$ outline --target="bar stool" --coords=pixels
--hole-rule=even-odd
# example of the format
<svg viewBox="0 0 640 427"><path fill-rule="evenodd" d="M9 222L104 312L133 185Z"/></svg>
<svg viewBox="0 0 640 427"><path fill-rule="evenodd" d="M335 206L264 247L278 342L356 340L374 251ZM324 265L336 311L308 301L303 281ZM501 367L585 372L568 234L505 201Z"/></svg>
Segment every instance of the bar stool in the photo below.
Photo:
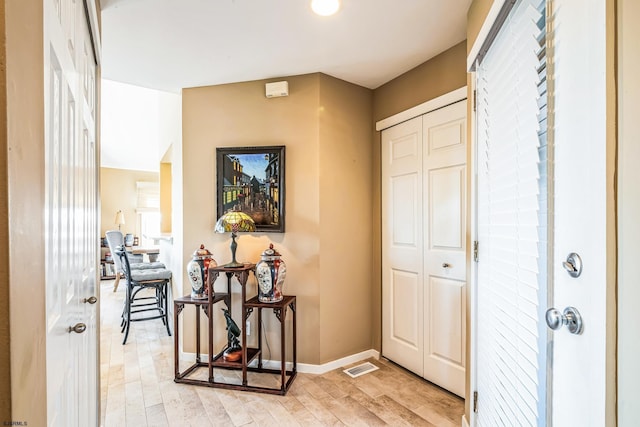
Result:
<svg viewBox="0 0 640 427"><path fill-rule="evenodd" d="M116 267L116 278L114 284L113 292L116 292L121 278L124 274L124 269L120 257L115 256L116 249L121 246L126 246L123 234L118 230L110 230L105 233L110 252L113 254L113 260ZM147 269L153 269L166 268L164 264L160 262L143 262L143 255L134 255L129 253L130 270Z"/></svg>
<svg viewBox="0 0 640 427"><path fill-rule="evenodd" d="M124 332L123 345L127 342L131 322L161 319L167 330L169 337L171 333L168 317L168 295L169 285L172 275L171 271L165 268L152 268L137 270L132 270L128 254L123 246L118 246L115 251L116 256L121 260L127 287L120 332ZM148 293L138 294L145 289L154 289L154 295L148 295ZM155 312L155 315L143 315L139 313Z"/></svg>

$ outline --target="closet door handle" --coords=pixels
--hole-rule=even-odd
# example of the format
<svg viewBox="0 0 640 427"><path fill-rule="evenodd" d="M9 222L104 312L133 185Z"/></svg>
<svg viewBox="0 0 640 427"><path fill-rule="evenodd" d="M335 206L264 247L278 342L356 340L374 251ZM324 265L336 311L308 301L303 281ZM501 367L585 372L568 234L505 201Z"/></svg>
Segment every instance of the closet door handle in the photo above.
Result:
<svg viewBox="0 0 640 427"><path fill-rule="evenodd" d="M86 324L82 323L77 323L77 324L68 328L68 332L74 332L79 334L85 332L86 328L87 330Z"/></svg>

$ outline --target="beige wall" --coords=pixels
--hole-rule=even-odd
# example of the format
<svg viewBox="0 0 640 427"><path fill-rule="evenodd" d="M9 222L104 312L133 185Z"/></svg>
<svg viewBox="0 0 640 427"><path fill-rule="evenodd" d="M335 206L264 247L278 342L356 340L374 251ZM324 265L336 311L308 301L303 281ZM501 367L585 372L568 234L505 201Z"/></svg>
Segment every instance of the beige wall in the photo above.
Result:
<svg viewBox="0 0 640 427"><path fill-rule="evenodd" d="M471 4L467 13L467 53L470 51L478 35L486 17L490 9L494 2L494 0L473 0L472 4Z"/></svg>
<svg viewBox="0 0 640 427"><path fill-rule="evenodd" d="M370 125L373 91L321 74L319 111L320 127L319 153L320 215L319 233L320 239L320 363L327 362L372 348L372 330L370 322L372 315L371 225L372 221L371 209L373 187L371 178L372 154L371 144L372 134Z"/></svg>
<svg viewBox="0 0 640 427"><path fill-rule="evenodd" d="M34 260L41 264L44 257L44 153L43 20L43 2L10 0L5 2L6 47L7 127L8 155L7 169L8 183L8 216L10 220L9 237L11 244L8 252L3 253L10 259L9 280L10 296L11 354L11 401L12 411L10 420L25 421L30 425L46 425L46 376L44 268L34 268Z"/></svg>
<svg viewBox="0 0 640 427"><path fill-rule="evenodd" d="M463 41L411 70L375 89L374 96L373 116L374 122L388 117L466 85L466 41Z"/></svg>
<svg viewBox="0 0 640 427"><path fill-rule="evenodd" d="M462 42L428 61L376 89L373 98L373 126L378 121L457 89L464 87L467 83L465 42ZM381 171L381 132L375 132L373 137L372 156L373 165L372 184L373 227L372 234L372 268L375 273L372 278L372 347L381 350L381 287L381 185L380 181Z"/></svg>
<svg viewBox="0 0 640 427"><path fill-rule="evenodd" d="M172 163L160 163L160 208L161 218L160 233L171 233L172 229L171 225L172 223L172 217L171 213L172 207Z"/></svg>
<svg viewBox="0 0 640 427"><path fill-rule="evenodd" d="M137 190L136 181L155 182L159 182L159 173L121 169L107 168L100 168L101 215L101 236L104 236L107 230L118 229L114 222L117 210L122 210L125 216L125 223L120 230L125 234L131 233L137 236L141 237L137 226L137 217L136 213L137 199Z"/></svg>
<svg viewBox="0 0 640 427"><path fill-rule="evenodd" d="M182 233L184 239L183 262L187 263L193 251L203 242L212 252L219 265L230 261L229 234L215 234L213 230L216 220L215 185L215 147L286 145L286 233L245 233L238 238L238 260L257 262L261 253L272 241L287 263L286 293L298 296L298 355L300 362L316 364L371 348L368 308L355 308L354 314L340 313L346 303L333 294L353 295L369 291L370 252L364 249L370 246L369 195L363 194L347 197L340 193L341 188L367 192L371 174L365 151L361 161L354 158L358 148L365 150L370 142L370 91L320 74L285 77L289 84L289 97L267 99L264 95L265 80L183 90L183 210ZM185 350L189 351L193 337L192 319L185 309ZM363 213L362 222L353 221L350 227L345 224L346 213ZM344 236L347 249L336 249L331 239ZM343 336L345 325L349 321L349 340L327 338ZM248 295L255 294L255 282L251 278ZM189 293L188 281L184 278L183 294ZM333 155L347 157L336 162ZM342 235L343 230L350 230L350 235Z"/></svg>

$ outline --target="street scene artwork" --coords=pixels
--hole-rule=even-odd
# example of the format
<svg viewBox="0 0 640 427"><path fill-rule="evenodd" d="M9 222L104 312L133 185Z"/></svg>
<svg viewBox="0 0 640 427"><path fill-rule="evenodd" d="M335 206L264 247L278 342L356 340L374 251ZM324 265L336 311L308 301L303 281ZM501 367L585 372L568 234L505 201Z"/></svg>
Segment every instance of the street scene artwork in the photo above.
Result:
<svg viewBox="0 0 640 427"><path fill-rule="evenodd" d="M248 214L255 222L257 231L284 232L284 146L262 147L216 148L217 182L217 212L218 218L230 210L237 210Z"/></svg>

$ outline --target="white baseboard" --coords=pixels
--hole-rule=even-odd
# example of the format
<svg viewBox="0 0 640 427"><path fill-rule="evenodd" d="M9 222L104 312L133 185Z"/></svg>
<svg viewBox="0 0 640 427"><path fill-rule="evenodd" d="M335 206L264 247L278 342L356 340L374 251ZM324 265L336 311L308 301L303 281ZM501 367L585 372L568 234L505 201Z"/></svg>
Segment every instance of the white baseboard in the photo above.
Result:
<svg viewBox="0 0 640 427"><path fill-rule="evenodd" d="M461 423L462 427L470 427L469 422L467 420L465 415L462 416L462 421Z"/></svg>
<svg viewBox="0 0 640 427"><path fill-rule="evenodd" d="M370 358L379 359L380 355L378 351L371 349L362 352L319 365L308 364L302 363L298 363L298 372L302 373L317 374L323 374L338 368Z"/></svg>
<svg viewBox="0 0 640 427"><path fill-rule="evenodd" d="M378 351L371 349L359 353L348 356L320 365L301 363L296 364L298 373L321 374L370 358L379 359L380 355ZM280 361L274 360L263 360L263 365L265 368L278 369L280 368ZM181 360L195 360L195 353L189 353L180 351ZM208 361L208 354L201 354L201 359L204 363ZM292 362L286 362L286 369L288 370L292 369ZM258 361L254 361L250 366L252 366Z"/></svg>

